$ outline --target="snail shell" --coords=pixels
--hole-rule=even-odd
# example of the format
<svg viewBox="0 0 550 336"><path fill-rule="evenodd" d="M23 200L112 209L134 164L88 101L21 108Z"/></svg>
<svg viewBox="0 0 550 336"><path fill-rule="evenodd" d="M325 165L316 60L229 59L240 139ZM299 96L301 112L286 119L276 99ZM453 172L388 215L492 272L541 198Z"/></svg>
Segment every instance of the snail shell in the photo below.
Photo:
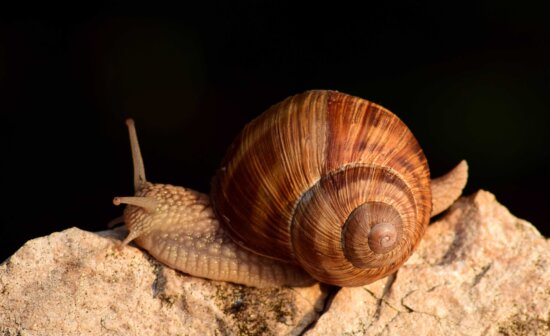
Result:
<svg viewBox="0 0 550 336"><path fill-rule="evenodd" d="M300 265L312 276L322 282L343 286L356 286L372 282L393 272L409 257L419 242L429 222L431 207L430 176L426 158L412 133L401 120L388 110L369 101L334 91L310 91L289 98L271 108L246 126L229 150L214 181L211 194L214 210L232 238L238 245L255 253Z"/></svg>
<svg viewBox="0 0 550 336"><path fill-rule="evenodd" d="M334 91L309 91L289 98L276 105L246 126L230 148L214 180L210 197L189 189L147 181L133 120L127 120L134 163L135 196L114 197L114 204L128 204L122 218L130 232L121 245L134 241L158 260L174 268L196 276L260 287L285 285L300 286L310 284L314 278L322 282L342 286L358 286L372 282L393 272L404 263L418 245L431 217L448 208L461 194L467 179L467 163L463 161L445 176L431 180L425 156L410 130L391 112L369 101Z"/></svg>

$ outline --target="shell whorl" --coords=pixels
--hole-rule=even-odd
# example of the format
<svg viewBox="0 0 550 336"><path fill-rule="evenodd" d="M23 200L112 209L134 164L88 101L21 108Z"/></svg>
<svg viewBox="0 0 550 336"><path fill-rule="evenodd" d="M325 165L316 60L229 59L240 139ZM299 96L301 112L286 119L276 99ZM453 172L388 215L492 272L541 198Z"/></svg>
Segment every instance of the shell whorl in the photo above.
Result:
<svg viewBox="0 0 550 336"><path fill-rule="evenodd" d="M310 91L289 98L271 108L246 126L229 150L213 183L211 198L218 217L225 225L229 234L236 243L259 254L286 261L300 264L305 270L320 281L341 286L355 286L372 282L393 272L408 258L422 237L430 217L431 201L429 169L421 148L408 128L392 113L380 106L366 100L333 91Z"/></svg>

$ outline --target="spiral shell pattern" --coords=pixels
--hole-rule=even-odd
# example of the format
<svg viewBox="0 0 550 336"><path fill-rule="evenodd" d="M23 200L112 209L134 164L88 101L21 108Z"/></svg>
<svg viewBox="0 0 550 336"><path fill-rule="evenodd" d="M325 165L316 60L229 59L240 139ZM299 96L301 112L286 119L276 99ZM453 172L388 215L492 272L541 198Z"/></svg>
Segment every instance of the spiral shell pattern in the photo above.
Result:
<svg viewBox="0 0 550 336"><path fill-rule="evenodd" d="M258 254L300 265L310 274L321 282L342 286L357 286L367 284L394 272L411 255L423 235L430 218L431 206L430 175L426 159L418 143L411 132L401 120L385 108L363 99L334 91L307 91L276 104L246 126L230 148L213 182L211 197L217 217L224 223L229 235L237 244Z"/></svg>

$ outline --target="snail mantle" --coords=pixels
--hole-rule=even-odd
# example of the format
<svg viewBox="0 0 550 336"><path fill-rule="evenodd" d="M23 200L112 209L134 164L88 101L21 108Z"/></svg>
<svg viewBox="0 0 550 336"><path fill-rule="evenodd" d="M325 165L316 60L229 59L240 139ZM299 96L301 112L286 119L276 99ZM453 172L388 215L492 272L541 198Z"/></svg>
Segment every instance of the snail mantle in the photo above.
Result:
<svg viewBox="0 0 550 336"><path fill-rule="evenodd" d="M162 265L143 251L131 245L123 249L116 248L124 234L118 230L93 233L74 228L29 241L0 266L0 335L144 335L334 335L408 335L412 329L419 335L548 335L550 322L550 241L541 236L531 224L515 217L488 192L480 191L468 197L463 197L436 221L429 226L415 253L395 274L365 286L339 289L317 284L300 288L281 287L260 289L188 276ZM330 299L330 308L324 307Z"/></svg>

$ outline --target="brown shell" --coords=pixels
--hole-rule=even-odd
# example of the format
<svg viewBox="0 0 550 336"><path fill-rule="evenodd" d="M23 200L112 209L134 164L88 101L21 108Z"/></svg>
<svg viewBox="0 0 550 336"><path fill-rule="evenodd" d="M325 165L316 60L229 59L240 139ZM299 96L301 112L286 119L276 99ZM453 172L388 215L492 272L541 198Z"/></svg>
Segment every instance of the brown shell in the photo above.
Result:
<svg viewBox="0 0 550 336"><path fill-rule="evenodd" d="M419 242L429 221L431 208L430 177L426 159L414 136L402 121L389 111L369 101L334 91L309 91L289 98L271 108L246 126L230 148L214 181L211 195L216 213L235 242L245 248L266 256L299 264L314 277L323 282L343 286L357 286L372 282L393 272L408 258ZM395 233L395 241L389 249L375 243L374 235L378 238L379 232L369 232L374 223L391 221L398 221L389 225Z"/></svg>

